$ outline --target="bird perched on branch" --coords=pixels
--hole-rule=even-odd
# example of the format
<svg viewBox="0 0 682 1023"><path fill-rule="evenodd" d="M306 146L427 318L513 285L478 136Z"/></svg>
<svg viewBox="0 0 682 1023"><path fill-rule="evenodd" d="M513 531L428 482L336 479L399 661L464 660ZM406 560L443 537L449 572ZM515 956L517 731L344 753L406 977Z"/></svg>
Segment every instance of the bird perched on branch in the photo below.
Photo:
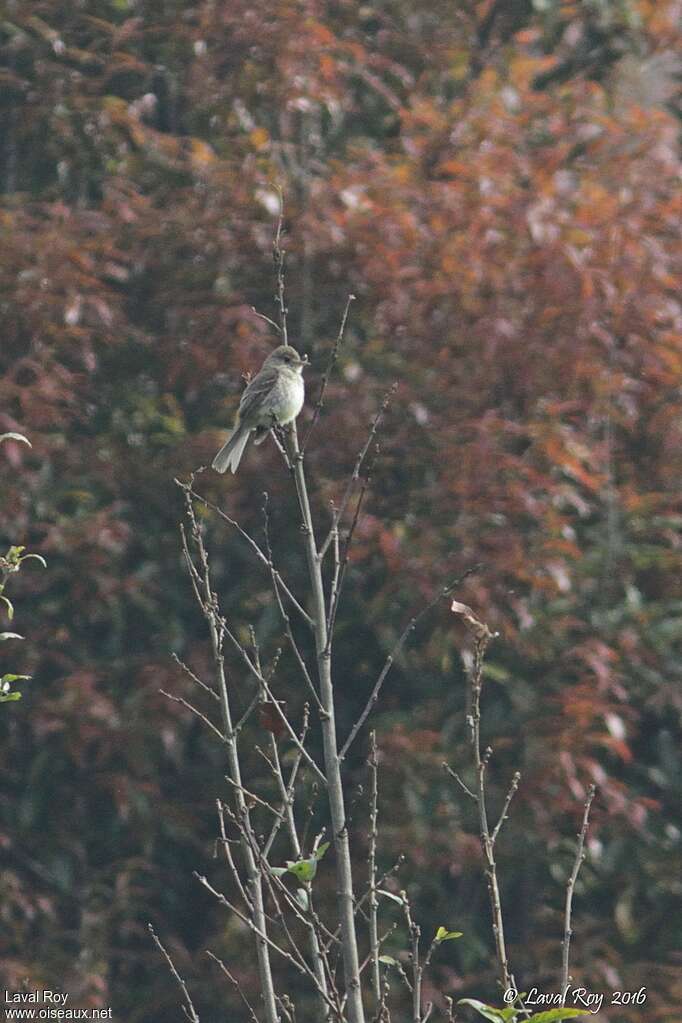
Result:
<svg viewBox="0 0 682 1023"><path fill-rule="evenodd" d="M307 356L302 357L291 345L281 345L270 354L256 376L250 381L241 398L233 429L228 439L213 460L212 467L223 474L228 468L235 474L252 433L256 444L260 444L275 425L283 426L293 421L300 413L304 400L304 385L302 372L307 363Z"/></svg>

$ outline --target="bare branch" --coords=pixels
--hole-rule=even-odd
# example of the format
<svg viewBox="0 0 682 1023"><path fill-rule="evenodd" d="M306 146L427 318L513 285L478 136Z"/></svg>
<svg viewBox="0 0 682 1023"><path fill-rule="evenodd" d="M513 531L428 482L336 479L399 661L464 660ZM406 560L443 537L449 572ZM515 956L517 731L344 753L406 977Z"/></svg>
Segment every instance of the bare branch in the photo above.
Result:
<svg viewBox="0 0 682 1023"><path fill-rule="evenodd" d="M500 976L500 984L505 991L516 986L508 961L505 939L501 900L494 853L494 840L489 829L486 801L485 772L492 753L490 746L481 751L481 711L480 707L483 678L483 663L488 644L494 636L486 624L477 618L471 608L457 601L452 601L451 610L462 618L468 630L474 638L474 660L469 676L471 711L469 718L469 734L477 782L475 797L478 811L480 840L485 860L492 919L492 925ZM518 783L515 776L500 819L493 833L496 837Z"/></svg>
<svg viewBox="0 0 682 1023"><path fill-rule="evenodd" d="M178 972L169 954L163 945L155 932L151 923L148 923L148 928L152 937L154 942L166 961L171 973L181 990L184 998L185 1004L183 1007L189 1019L194 1023L200 1023L200 1019L194 1007L185 982Z"/></svg>
<svg viewBox="0 0 682 1023"><path fill-rule="evenodd" d="M468 787L458 773L449 767L448 763L443 762L442 766L447 773L456 781L468 797L475 801L477 798L476 794Z"/></svg>
<svg viewBox="0 0 682 1023"><path fill-rule="evenodd" d="M378 763L376 739L376 734L374 730L370 734L370 750L368 760L370 775L370 819L368 864L369 870L369 923L370 955L372 966L372 980L376 1011L378 1012L381 1004L381 976L379 960L378 907L378 902L376 894L376 852L378 832Z"/></svg>
<svg viewBox="0 0 682 1023"><path fill-rule="evenodd" d="M188 676L192 681L210 695L215 700L219 702L219 695L213 688L205 683L189 668L187 664L180 659L174 652L171 657L176 663Z"/></svg>
<svg viewBox="0 0 682 1023"><path fill-rule="evenodd" d="M256 694L252 699L242 715L234 726L233 732L237 736L256 707L257 707L260 702L260 694Z"/></svg>
<svg viewBox="0 0 682 1023"><path fill-rule="evenodd" d="M333 545L334 553L334 573L329 603L328 632L329 637L333 636L336 617L340 601L350 554L350 549L355 531L359 520L362 506L370 481L368 476L362 483L357 499L352 521L345 540L343 555L339 554L339 546L338 527L335 527L335 532Z"/></svg>
<svg viewBox="0 0 682 1023"><path fill-rule="evenodd" d="M264 321L274 328L280 336L282 332L280 326L268 316L260 312L253 306L251 306L251 312L256 316Z"/></svg>
<svg viewBox="0 0 682 1023"><path fill-rule="evenodd" d="M230 972L223 961L208 949L204 953L208 956L217 964L233 985L247 1009L251 1023L259 1023L258 1019L253 1008L246 997L239 982Z"/></svg>
<svg viewBox="0 0 682 1023"><path fill-rule="evenodd" d="M339 754L339 757L342 761L363 725L377 700L386 677L412 631L423 617L438 604L441 599L447 596L469 576L481 566L477 565L468 570L441 590L420 612L411 618L387 658L363 711L351 730Z"/></svg>
<svg viewBox="0 0 682 1023"><path fill-rule="evenodd" d="M184 491L187 517L190 523L192 536L199 558L202 570L200 583L198 569L193 565L183 529L183 547L190 569L190 577L209 631L218 687L230 778L236 785L235 798L242 838L242 849L246 866L250 898L249 903L251 915L248 922L261 939L256 942L256 952L264 1006L267 1023L279 1023L269 949L270 940L266 933L267 923L263 899L262 880L251 848L256 844L252 833L249 807L241 790L241 771L238 747L238 736L234 733L223 651L223 637L227 630L220 613L218 599L212 588L208 556L197 520L189 486ZM243 919L248 919L241 911L236 910ZM247 663L252 663L245 653Z"/></svg>
<svg viewBox="0 0 682 1023"><path fill-rule="evenodd" d="M355 298L354 294L349 294L347 299L338 334L331 351L325 371L323 375L318 398L314 410L313 417L301 445L301 453L305 452L311 435L320 417L329 380L337 359L343 340L350 307Z"/></svg>
<svg viewBox="0 0 682 1023"><path fill-rule="evenodd" d="M273 245L273 258L275 266L277 287L276 298L279 316L282 344L288 344L287 316L288 312L286 305L285 292L285 279L284 281L286 251L282 247L282 240L284 213L284 200L282 188L279 184L277 190L279 195L280 207Z"/></svg>
<svg viewBox="0 0 682 1023"><path fill-rule="evenodd" d="M590 785L584 807L581 829L577 837L577 848L572 870L566 886L566 892L564 922L564 933L562 945L562 972L561 981L562 1007L565 1003L569 982L569 966L570 944L572 933L571 923L573 895L581 865L585 857L584 847L589 821L590 812L596 789L595 785Z"/></svg>
<svg viewBox="0 0 682 1023"><path fill-rule="evenodd" d="M214 888L204 876L193 870L193 876L223 905L230 910L255 934L258 939L285 959L302 974L306 973L305 967L292 955L271 939L268 934L257 927L255 923L236 906L227 899L225 895Z"/></svg>
<svg viewBox="0 0 682 1023"><path fill-rule="evenodd" d="M511 784L509 789L498 821L491 835L491 843L494 845L502 824L507 818L509 807L514 795L517 790L522 775L517 771L513 776Z"/></svg>
<svg viewBox="0 0 682 1023"><path fill-rule="evenodd" d="M343 518L360 475L364 461L371 446L390 403L398 388L398 384L394 383L386 394L377 413L372 421L367 439L358 455L344 494L338 509L333 518L332 526L320 548L317 556L319 560L323 560L333 540L333 532Z"/></svg>
<svg viewBox="0 0 682 1023"><path fill-rule="evenodd" d="M276 700L263 676L260 676L264 692L272 703L277 714L287 730L289 737L297 748L301 753L306 762L326 787L327 780L324 774L315 761L305 748L296 734L288 719L282 710L279 701Z"/></svg>
<svg viewBox="0 0 682 1023"><path fill-rule="evenodd" d="M181 705L187 709L200 719L223 743L226 742L226 736L202 713L195 707L183 698L173 695L162 689L159 689L159 692L171 701Z"/></svg>
<svg viewBox="0 0 682 1023"><path fill-rule="evenodd" d="M252 903L242 883L240 875L233 858L230 846L230 841L227 836L224 817L225 813L225 808L221 800L217 798L216 802L218 813L221 837L221 842L224 852L226 860L231 871L237 887L243 899L246 906L252 911L253 907Z"/></svg>
<svg viewBox="0 0 682 1023"><path fill-rule="evenodd" d="M299 448L295 421L287 430L289 459L292 465L301 518L308 571L313 599L314 634L320 697L325 712L320 716L325 762L326 781L336 857L337 881L337 901L341 926L342 952L349 1023L364 1023L365 1018L360 985L358 948L355 922L353 882L348 830L337 743L333 684L331 668L331 647L327 633L328 609L326 605L321 563L317 550L302 455Z"/></svg>
<svg viewBox="0 0 682 1023"><path fill-rule="evenodd" d="M273 824L271 832L264 846L263 855L267 858L279 830L287 815L287 807L292 800L297 776L302 758L302 752L309 727L309 706L305 703L303 714L303 723L299 739L299 743L284 794L278 818Z"/></svg>
<svg viewBox="0 0 682 1023"><path fill-rule="evenodd" d="M220 518L234 528L247 543L260 562L273 572L282 591L287 597L309 627L312 628L313 623L311 618L301 605L274 566L255 540L231 517L216 505L194 490L191 485L185 484L176 479L176 484L182 489L188 492L192 498L200 502L203 506L217 514Z"/></svg>
<svg viewBox="0 0 682 1023"><path fill-rule="evenodd" d="M225 780L236 790L240 791L246 800L259 805L268 810L274 817L278 817L278 812L271 804L243 786L238 784L229 776L225 776Z"/></svg>
<svg viewBox="0 0 682 1023"><path fill-rule="evenodd" d="M281 597L278 576L273 564L269 525L269 500L267 492L263 492L263 501L264 533L266 549L271 573L272 585L280 615L283 621L287 638L314 701L319 711L323 711L322 705L299 647L294 637L289 616L286 612Z"/></svg>
<svg viewBox="0 0 682 1023"><path fill-rule="evenodd" d="M410 938L411 948L410 960L412 968L412 1023L421 1023L422 1012L421 1007L421 989L423 974L423 968L420 963L419 945L421 932L412 915L409 899L406 891L402 890L400 893Z"/></svg>

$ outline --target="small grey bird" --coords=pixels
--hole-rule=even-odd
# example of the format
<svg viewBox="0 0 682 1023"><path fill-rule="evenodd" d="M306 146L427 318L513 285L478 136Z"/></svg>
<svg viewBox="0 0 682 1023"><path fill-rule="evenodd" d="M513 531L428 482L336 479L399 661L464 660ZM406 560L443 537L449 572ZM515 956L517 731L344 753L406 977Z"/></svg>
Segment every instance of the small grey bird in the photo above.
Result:
<svg viewBox="0 0 682 1023"><path fill-rule="evenodd" d="M250 382L242 394L232 433L215 457L212 464L214 469L223 474L228 468L235 473L252 434L255 434L255 444L261 443L274 425L285 425L293 421L300 413L304 400L304 385L302 372L307 363L307 357L302 358L291 345L281 345L268 356L259 372Z"/></svg>

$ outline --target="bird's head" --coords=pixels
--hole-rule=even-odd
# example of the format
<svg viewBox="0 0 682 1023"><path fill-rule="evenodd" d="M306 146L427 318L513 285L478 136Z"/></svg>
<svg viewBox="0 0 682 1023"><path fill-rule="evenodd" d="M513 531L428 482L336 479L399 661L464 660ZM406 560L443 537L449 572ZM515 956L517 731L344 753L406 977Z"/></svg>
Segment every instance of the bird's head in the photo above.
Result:
<svg viewBox="0 0 682 1023"><path fill-rule="evenodd" d="M290 368L300 373L308 364L308 355L300 356L296 349L289 345L281 345L273 351L266 361L265 365Z"/></svg>

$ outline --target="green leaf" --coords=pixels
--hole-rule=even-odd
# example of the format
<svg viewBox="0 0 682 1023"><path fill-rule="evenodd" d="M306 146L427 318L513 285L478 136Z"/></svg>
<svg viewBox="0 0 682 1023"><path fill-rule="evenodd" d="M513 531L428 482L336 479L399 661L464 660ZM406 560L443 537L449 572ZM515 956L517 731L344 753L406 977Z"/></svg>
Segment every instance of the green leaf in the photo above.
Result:
<svg viewBox="0 0 682 1023"><path fill-rule="evenodd" d="M327 842L321 844L317 850L314 855L317 861L319 861L323 858L330 846L331 842Z"/></svg>
<svg viewBox="0 0 682 1023"><path fill-rule="evenodd" d="M590 1011L586 1009L570 1008L558 1008L544 1011L535 1014L528 1019L527 1023L554 1023L554 1021L558 1021L570 1019L586 1015L591 1015Z"/></svg>
<svg viewBox="0 0 682 1023"><path fill-rule="evenodd" d="M6 604L8 617L10 621L14 618L14 608L10 600L5 595L0 595L0 599Z"/></svg>
<svg viewBox="0 0 682 1023"><path fill-rule="evenodd" d="M0 632L0 642L9 640L13 639L17 639L21 640L25 638L19 634L11 632Z"/></svg>
<svg viewBox="0 0 682 1023"><path fill-rule="evenodd" d="M439 926L434 939L436 942L440 942L459 938L463 936L463 932L451 931L447 930L444 926Z"/></svg>
<svg viewBox="0 0 682 1023"><path fill-rule="evenodd" d="M6 440L15 440L24 443L30 447L32 446L29 440L23 435L19 433L15 432L8 432L0 435L0 443Z"/></svg>
<svg viewBox="0 0 682 1023"><path fill-rule="evenodd" d="M12 683L21 680L29 680L33 676L22 674L13 674L9 673L2 676L0 683Z"/></svg>
<svg viewBox="0 0 682 1023"><path fill-rule="evenodd" d="M309 882L313 880L317 871L317 860L314 856L310 858L294 862L288 862L287 867L288 871L302 881Z"/></svg>
<svg viewBox="0 0 682 1023"><path fill-rule="evenodd" d="M0 703L16 701L22 698L22 694L17 691L4 694L0 693Z"/></svg>
<svg viewBox="0 0 682 1023"><path fill-rule="evenodd" d="M403 905L403 899L399 896L393 893L383 889L377 889L377 893L383 895L393 901L400 905Z"/></svg>
<svg viewBox="0 0 682 1023"><path fill-rule="evenodd" d="M458 1000L458 1004L471 1006L474 1009L482 1016L493 1023L506 1023L516 1015L518 1014L519 1010L512 1007L507 1007L499 1009L481 1002L475 999L465 999Z"/></svg>
<svg viewBox="0 0 682 1023"><path fill-rule="evenodd" d="M378 961L386 965L393 966L398 966L399 964L396 959L389 955L382 955L378 957Z"/></svg>

